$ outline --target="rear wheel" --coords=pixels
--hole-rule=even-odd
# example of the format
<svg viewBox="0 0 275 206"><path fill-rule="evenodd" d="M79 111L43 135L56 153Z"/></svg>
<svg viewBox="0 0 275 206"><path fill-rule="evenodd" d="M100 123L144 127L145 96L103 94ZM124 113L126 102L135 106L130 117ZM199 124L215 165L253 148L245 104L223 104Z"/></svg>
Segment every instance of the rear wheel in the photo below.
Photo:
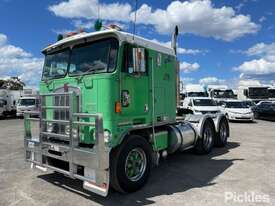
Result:
<svg viewBox="0 0 275 206"><path fill-rule="evenodd" d="M229 136L229 127L228 120L226 118L222 118L220 121L220 122L217 134L216 135L215 142L215 146L219 147L223 147L227 144L227 140Z"/></svg>
<svg viewBox="0 0 275 206"><path fill-rule="evenodd" d="M112 153L111 168L111 186L116 190L123 193L133 192L141 188L147 181L150 174L152 150L150 145L146 139L140 136L134 135L130 135L117 149L116 147Z"/></svg>
<svg viewBox="0 0 275 206"><path fill-rule="evenodd" d="M208 154L212 150L214 143L214 138L215 134L214 129L214 125L210 122L212 121L206 120L203 126L202 137L198 139L197 143L196 144L195 149L198 154Z"/></svg>

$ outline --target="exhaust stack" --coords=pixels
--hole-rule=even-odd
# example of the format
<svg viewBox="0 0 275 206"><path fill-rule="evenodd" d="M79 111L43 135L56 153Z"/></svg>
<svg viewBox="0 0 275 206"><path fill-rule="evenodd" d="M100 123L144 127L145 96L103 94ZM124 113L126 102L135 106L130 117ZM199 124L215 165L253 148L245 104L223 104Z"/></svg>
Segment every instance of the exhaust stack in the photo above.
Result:
<svg viewBox="0 0 275 206"><path fill-rule="evenodd" d="M177 42L178 30L178 26L175 26L175 29L173 35L172 34L171 46L174 50L176 56L177 54Z"/></svg>

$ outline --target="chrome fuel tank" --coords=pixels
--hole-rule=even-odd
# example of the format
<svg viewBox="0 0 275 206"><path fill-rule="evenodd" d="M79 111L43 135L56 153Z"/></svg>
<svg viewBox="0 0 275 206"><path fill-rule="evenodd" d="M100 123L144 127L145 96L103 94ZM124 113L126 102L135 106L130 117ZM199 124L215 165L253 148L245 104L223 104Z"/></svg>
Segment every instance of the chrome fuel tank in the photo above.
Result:
<svg viewBox="0 0 275 206"><path fill-rule="evenodd" d="M168 153L171 153L169 154L176 152L177 150L182 151L186 149L195 144L196 136L197 136L195 130L191 125L191 124L184 122L180 122L174 125L170 125L168 131L169 140L168 145Z"/></svg>

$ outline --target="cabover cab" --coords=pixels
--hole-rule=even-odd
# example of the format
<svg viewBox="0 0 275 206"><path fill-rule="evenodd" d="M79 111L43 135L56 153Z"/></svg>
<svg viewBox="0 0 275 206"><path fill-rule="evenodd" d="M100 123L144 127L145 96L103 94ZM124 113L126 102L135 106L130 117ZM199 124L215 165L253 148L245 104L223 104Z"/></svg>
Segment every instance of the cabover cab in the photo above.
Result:
<svg viewBox="0 0 275 206"><path fill-rule="evenodd" d="M195 121L190 123L176 118L178 69L175 53L173 49L136 36L115 30L107 30L93 33L81 33L61 40L43 50L45 60L40 87L40 110L37 114L40 118L30 118L31 112L25 114L25 140L26 160L31 162L32 166L45 171L49 169L83 181L83 188L103 196L107 196L110 185L119 192L131 192L135 191L144 185L149 176L151 165L157 164L160 156L165 156L178 150L182 151L195 146L199 152L206 153L210 151L216 140L217 133L215 127L215 122L210 116L201 116L198 126ZM218 123L222 123L217 130L225 132L224 140L216 143L224 146L229 133L226 118L221 118Z"/></svg>

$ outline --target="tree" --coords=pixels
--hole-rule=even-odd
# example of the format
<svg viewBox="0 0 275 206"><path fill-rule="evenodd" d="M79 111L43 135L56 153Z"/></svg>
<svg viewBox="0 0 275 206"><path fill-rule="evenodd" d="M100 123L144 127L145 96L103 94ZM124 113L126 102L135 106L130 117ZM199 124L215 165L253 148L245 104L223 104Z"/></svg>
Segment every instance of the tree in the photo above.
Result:
<svg viewBox="0 0 275 206"><path fill-rule="evenodd" d="M17 90L22 90L25 85L25 83L21 81L18 77L11 77L8 79L0 79L0 89L4 89Z"/></svg>

